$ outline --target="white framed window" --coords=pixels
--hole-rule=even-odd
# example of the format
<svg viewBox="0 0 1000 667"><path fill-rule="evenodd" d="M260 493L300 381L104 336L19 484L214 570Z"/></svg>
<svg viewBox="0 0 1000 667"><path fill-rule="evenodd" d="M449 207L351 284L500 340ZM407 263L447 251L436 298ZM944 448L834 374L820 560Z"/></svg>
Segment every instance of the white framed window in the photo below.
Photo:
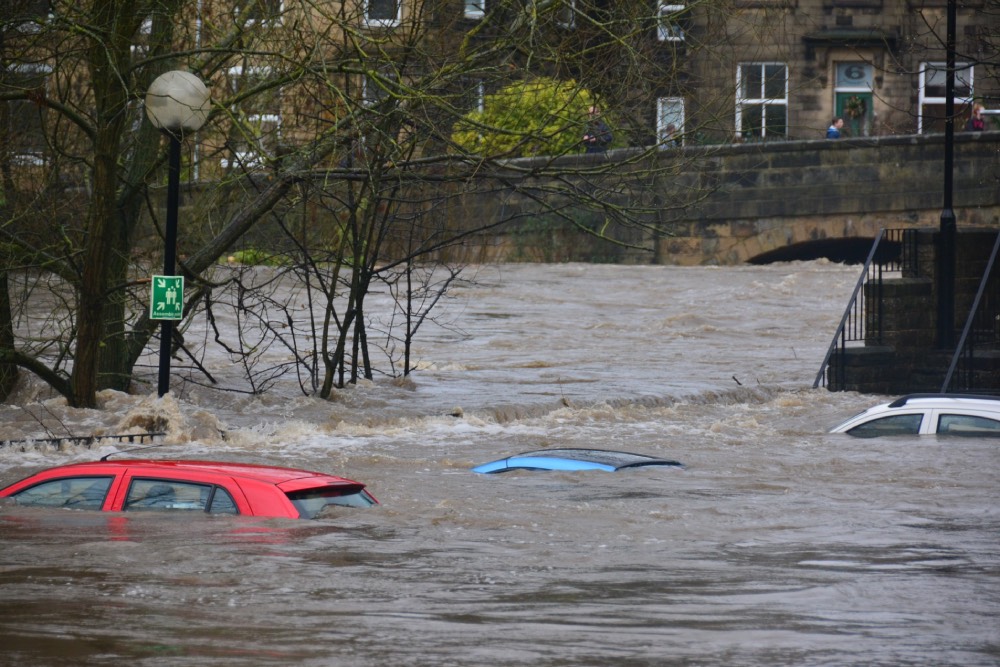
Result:
<svg viewBox="0 0 1000 667"><path fill-rule="evenodd" d="M468 78L462 77L460 84L460 89L456 97L456 105L461 113L483 112L485 109L485 82L481 79L469 77Z"/></svg>
<svg viewBox="0 0 1000 667"><path fill-rule="evenodd" d="M942 62L925 62L920 65L918 80L918 133L933 132L943 132L945 128L946 108L947 64ZM973 102L974 66L967 62L957 63L955 65L954 88L954 101L956 118L960 118L962 109Z"/></svg>
<svg viewBox="0 0 1000 667"><path fill-rule="evenodd" d="M283 8L283 0L249 0L243 7L241 13L237 7L239 17L244 25L250 26L255 24L268 25L276 25L281 24Z"/></svg>
<svg viewBox="0 0 1000 667"><path fill-rule="evenodd" d="M737 83L736 130L739 137L746 140L783 137L787 136L788 119L788 77L787 64L774 62L763 63L740 63L737 69Z"/></svg>
<svg viewBox="0 0 1000 667"><path fill-rule="evenodd" d="M152 30L152 17L146 17L140 25L136 35L136 41L131 46L131 51L133 55L138 57L145 56L148 52L149 47L148 43Z"/></svg>
<svg viewBox="0 0 1000 667"><path fill-rule="evenodd" d="M571 29L575 27L575 15L576 5L575 0L561 0L561 6L558 10L558 16L557 20L560 26L564 28Z"/></svg>
<svg viewBox="0 0 1000 667"><path fill-rule="evenodd" d="M373 26L393 26L398 25L400 18L400 14L401 4L400 0L364 0L364 17L367 24Z"/></svg>
<svg viewBox="0 0 1000 667"><path fill-rule="evenodd" d="M664 149L682 146L684 142L685 120L685 103L683 98L675 97L665 97L657 99L657 143L659 148Z"/></svg>
<svg viewBox="0 0 1000 667"><path fill-rule="evenodd" d="M681 4L659 4L657 18L657 36L660 41L665 41L680 42L684 40L684 31L680 20L681 16L685 9L685 5Z"/></svg>
<svg viewBox="0 0 1000 667"><path fill-rule="evenodd" d="M362 91L363 101L366 106L374 106L386 98L388 95L387 91L382 87L374 77L365 75L363 79Z"/></svg>
<svg viewBox="0 0 1000 667"><path fill-rule="evenodd" d="M23 0L11 3L11 0L5 0L4 4L14 6L4 7L7 16L4 23L15 26L16 30L23 33L37 33L45 23L49 22L53 17L51 0Z"/></svg>
<svg viewBox="0 0 1000 667"><path fill-rule="evenodd" d="M19 164L39 166L45 163L48 150L48 143L45 131L45 107L29 99L7 100L10 127L5 129L10 142L8 147L14 161ZM6 75L5 87L25 93L29 98L34 94L44 97L53 68L47 64L31 63L16 63L8 66Z"/></svg>
<svg viewBox="0 0 1000 667"><path fill-rule="evenodd" d="M229 135L230 157L221 159L222 168L255 169L263 168L276 153L281 137L282 119L280 90L276 88L263 90L244 100L233 111L234 122ZM231 94L238 95L260 85L273 73L270 67L250 67L236 66L228 69L227 76Z"/></svg>
<svg viewBox="0 0 1000 667"><path fill-rule="evenodd" d="M465 0L464 5L464 14L465 18L474 19L479 19L485 17L485 6L486 0Z"/></svg>
<svg viewBox="0 0 1000 667"><path fill-rule="evenodd" d="M481 113L485 111L485 82L482 80L478 80L473 87L474 101L474 108L476 111Z"/></svg>

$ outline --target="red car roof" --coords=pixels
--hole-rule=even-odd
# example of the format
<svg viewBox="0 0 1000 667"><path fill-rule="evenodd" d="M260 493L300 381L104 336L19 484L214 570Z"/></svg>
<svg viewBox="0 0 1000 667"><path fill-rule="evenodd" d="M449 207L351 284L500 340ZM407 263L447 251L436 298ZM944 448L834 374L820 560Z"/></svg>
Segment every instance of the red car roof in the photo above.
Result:
<svg viewBox="0 0 1000 667"><path fill-rule="evenodd" d="M313 482L323 480L329 484L345 483L357 484L351 480L328 474L292 468L244 463L189 460L114 459L116 460L85 462L58 466L52 470L80 472L86 474L88 468L100 469L133 468L145 469L162 473L169 470L187 470L222 474L237 478L252 479L267 483L278 485L297 480L307 479Z"/></svg>
<svg viewBox="0 0 1000 667"><path fill-rule="evenodd" d="M61 465L43 470L0 490L0 497L17 495L51 480L83 479L114 476L117 480L109 489L105 483L101 504L79 509L102 509L106 511L123 511L135 487L132 483L122 485L122 480L137 479L166 480L216 484L223 487L238 513L259 516L298 518L313 518L329 504L356 507L375 505L379 502L366 491L364 484L330 474L293 468L257 464L193 460L116 459ZM82 496L84 492L74 491L66 500L77 502L76 496ZM185 506L181 509L199 509L196 501L192 507ZM209 511L203 501L201 509ZM227 508L221 512L234 514Z"/></svg>

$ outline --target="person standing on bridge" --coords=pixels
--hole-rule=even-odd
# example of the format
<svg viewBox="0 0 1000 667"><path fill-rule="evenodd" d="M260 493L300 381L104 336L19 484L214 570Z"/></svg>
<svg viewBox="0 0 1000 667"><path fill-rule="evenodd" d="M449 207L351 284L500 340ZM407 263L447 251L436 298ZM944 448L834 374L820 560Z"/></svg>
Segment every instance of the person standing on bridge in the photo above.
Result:
<svg viewBox="0 0 1000 667"><path fill-rule="evenodd" d="M838 116L833 118L831 125L828 129L826 135L826 139L837 139L841 138L841 129L844 123L843 118Z"/></svg>
<svg viewBox="0 0 1000 667"><path fill-rule="evenodd" d="M582 139L586 153L601 153L606 151L613 139L612 133L608 125L601 117L599 109L595 106L591 106L589 110L589 119L585 133Z"/></svg>
<svg viewBox="0 0 1000 667"><path fill-rule="evenodd" d="M980 132L985 130L985 124L983 115L984 105L977 103L973 105L969 118L965 127L966 131L973 131Z"/></svg>

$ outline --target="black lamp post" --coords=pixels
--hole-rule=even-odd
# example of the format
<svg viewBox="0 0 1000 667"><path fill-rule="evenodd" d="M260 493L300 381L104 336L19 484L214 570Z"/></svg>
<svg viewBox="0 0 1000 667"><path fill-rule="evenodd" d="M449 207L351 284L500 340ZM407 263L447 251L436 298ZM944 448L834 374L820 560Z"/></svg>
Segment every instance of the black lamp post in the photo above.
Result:
<svg viewBox="0 0 1000 667"><path fill-rule="evenodd" d="M945 148L944 165L944 197L942 213L940 217L938 271L938 346L949 351L955 346L954 322L955 310L956 219L953 207L954 112L955 55L956 33L956 0L948 0L947 14L946 59Z"/></svg>
<svg viewBox="0 0 1000 667"><path fill-rule="evenodd" d="M181 142L185 135L199 130L207 119L210 108L210 95L204 83L191 73L182 71L169 71L156 78L150 86L145 99L147 118L169 137L169 146L167 206L164 257L164 276L175 276L175 268L181 149ZM173 324L172 319L163 319L161 323L161 335L159 365L158 394L160 398L169 391L170 356Z"/></svg>

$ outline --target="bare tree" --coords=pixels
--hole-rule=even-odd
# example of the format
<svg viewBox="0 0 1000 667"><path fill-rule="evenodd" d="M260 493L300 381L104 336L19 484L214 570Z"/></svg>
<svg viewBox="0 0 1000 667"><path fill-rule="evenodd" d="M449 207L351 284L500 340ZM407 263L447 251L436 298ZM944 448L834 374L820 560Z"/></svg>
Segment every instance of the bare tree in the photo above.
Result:
<svg viewBox="0 0 1000 667"><path fill-rule="evenodd" d="M5 195L2 233L9 312L0 300L0 381L16 366L32 371L77 406L94 406L99 388L130 389L137 378L136 365L155 330L146 310L145 281L162 242L143 239L144 229L161 229L154 185L162 178L164 142L142 113L141 99L152 78L168 69L187 68L212 85L214 108L208 125L186 146L188 187L181 267L194 289L186 309L206 333L194 350L190 323L180 328L175 346L209 382L212 374L199 363L205 346L217 345L240 361L252 391L262 391L288 372L298 373L303 391L329 396L333 388L376 373L368 327L377 320L390 374L409 374L412 337L457 274L426 269L451 257L468 262L469 242L508 227L544 222L647 253L655 235L669 233L670 213L688 207L705 193L693 186L664 199L659 184L676 180L688 169L679 157L664 158L654 115L658 96L684 96L686 83L680 51L657 47L657 33L674 25L646 3L564 2L555 0L491 2L485 15L466 19L460 3L437 0L409 3L359 3L160 0L54 1L49 12L31 13L32 2L2 21L0 101L32 110L41 143L18 147L14 122L3 123L0 166ZM614 161L577 154L577 147L514 161L506 149L479 155L452 141L453 129L483 97L512 81L542 75L573 82L580 94L591 94L617 122L622 148ZM239 250L281 258L275 276L296 281L309 306L300 310L276 297L275 282L219 262ZM566 116L563 126L480 129L518 133L517 144L544 145L549 133L580 133L580 118ZM703 127L689 121L682 134L690 142L731 135L715 113L705 113ZM390 290L389 313L373 317L368 305L374 289ZM291 363L266 361L260 351L275 345L292 352ZM221 328L223 303L237 315L234 331ZM687 52L713 45L690 39ZM36 311L41 293L51 306Z"/></svg>

